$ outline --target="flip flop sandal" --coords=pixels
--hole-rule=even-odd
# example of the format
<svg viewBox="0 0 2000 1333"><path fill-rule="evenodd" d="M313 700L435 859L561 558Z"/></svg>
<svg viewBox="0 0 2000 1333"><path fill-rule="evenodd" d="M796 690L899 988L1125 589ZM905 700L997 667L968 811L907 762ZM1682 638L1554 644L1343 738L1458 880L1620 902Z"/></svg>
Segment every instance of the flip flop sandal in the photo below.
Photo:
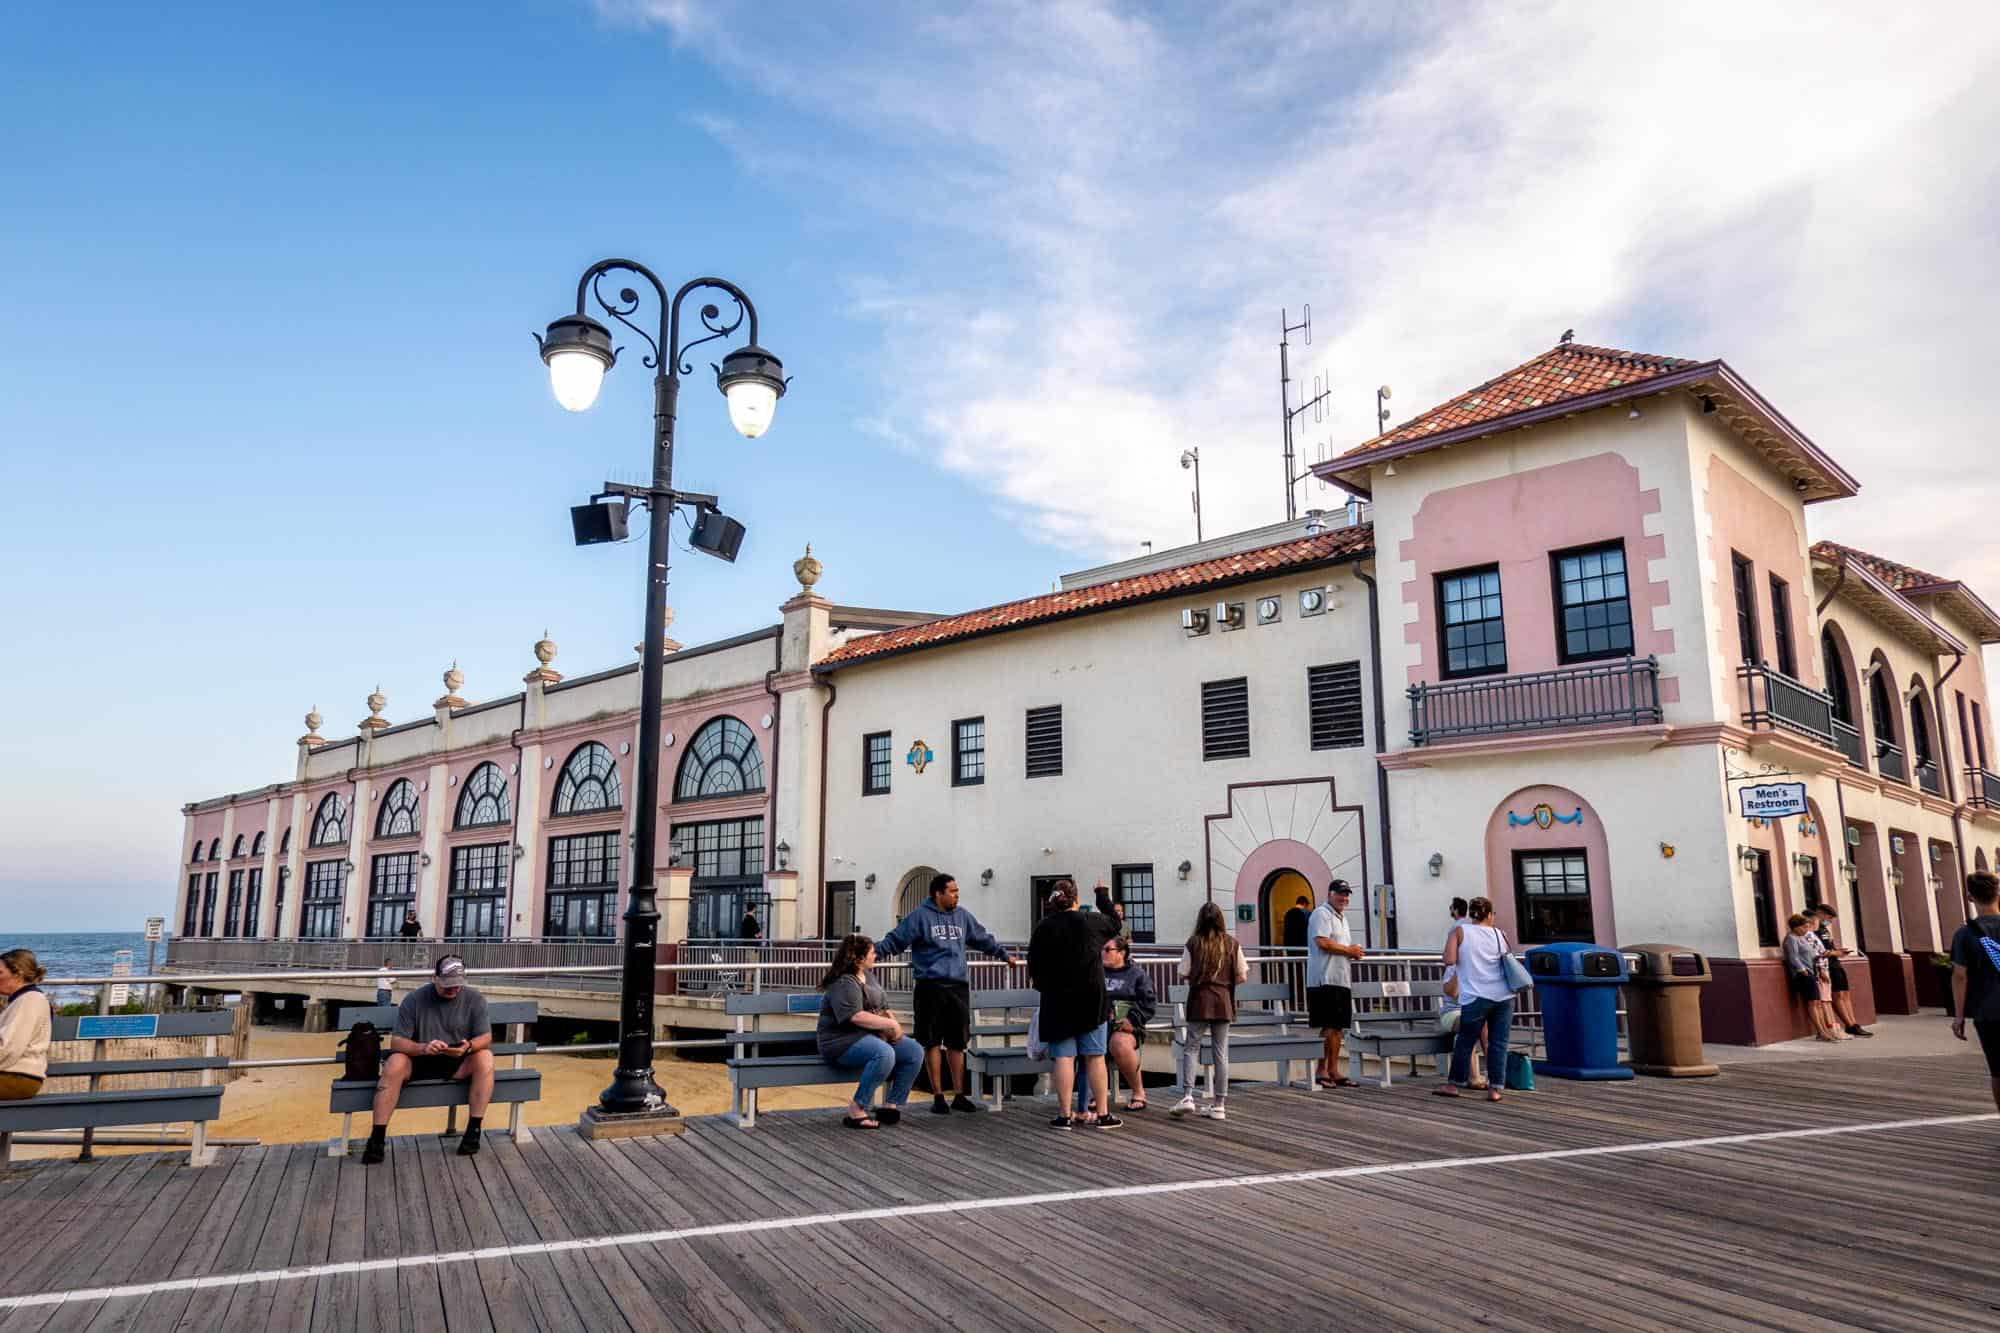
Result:
<svg viewBox="0 0 2000 1333"><path fill-rule="evenodd" d="M1362 1085L1358 1082L1348 1077L1341 1077L1334 1080L1325 1086L1340 1088L1355 1088Z"/></svg>
<svg viewBox="0 0 2000 1333"><path fill-rule="evenodd" d="M1141 1099L1136 1101L1131 1101L1126 1104L1125 1109L1129 1112L1142 1112L1146 1110L1148 1104L1146 1100Z"/></svg>
<svg viewBox="0 0 2000 1333"><path fill-rule="evenodd" d="M847 1128L857 1130L873 1130L880 1127L880 1122L871 1117L860 1117L844 1116L842 1123Z"/></svg>
<svg viewBox="0 0 2000 1333"><path fill-rule="evenodd" d="M1462 1095L1456 1087L1450 1084L1445 1084L1432 1089L1432 1094L1440 1097L1457 1098Z"/></svg>

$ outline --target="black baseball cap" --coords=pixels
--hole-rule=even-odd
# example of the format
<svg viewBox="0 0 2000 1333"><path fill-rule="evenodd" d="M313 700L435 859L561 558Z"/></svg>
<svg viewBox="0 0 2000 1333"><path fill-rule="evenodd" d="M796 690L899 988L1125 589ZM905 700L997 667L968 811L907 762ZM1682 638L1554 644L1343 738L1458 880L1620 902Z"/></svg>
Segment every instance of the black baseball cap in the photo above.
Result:
<svg viewBox="0 0 2000 1333"><path fill-rule="evenodd" d="M1345 880L1336 878L1329 882L1327 890L1328 896L1343 895L1351 895L1352 891L1350 886Z"/></svg>

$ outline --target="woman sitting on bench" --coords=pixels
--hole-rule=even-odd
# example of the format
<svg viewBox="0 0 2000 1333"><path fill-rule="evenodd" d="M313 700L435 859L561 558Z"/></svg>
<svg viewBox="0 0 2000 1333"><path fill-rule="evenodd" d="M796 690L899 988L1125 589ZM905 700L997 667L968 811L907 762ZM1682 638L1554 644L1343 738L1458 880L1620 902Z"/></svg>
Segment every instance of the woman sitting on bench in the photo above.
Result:
<svg viewBox="0 0 2000 1333"><path fill-rule="evenodd" d="M832 965L820 984L823 995L817 1026L818 1049L823 1060L838 1068L860 1070L860 1079L843 1123L849 1128L870 1130L898 1123L923 1058L923 1048L905 1033L887 1006L886 996L870 975L875 962L874 943L864 934L850 934L842 940ZM874 1093L886 1079L891 1086L880 1112L870 1112Z"/></svg>
<svg viewBox="0 0 2000 1333"><path fill-rule="evenodd" d="M47 998L36 985L45 974L31 950L15 949L0 954L0 997L6 1000L5 1008L0 1010L0 1101L24 1100L38 1093L45 1082L51 1033L51 1012Z"/></svg>

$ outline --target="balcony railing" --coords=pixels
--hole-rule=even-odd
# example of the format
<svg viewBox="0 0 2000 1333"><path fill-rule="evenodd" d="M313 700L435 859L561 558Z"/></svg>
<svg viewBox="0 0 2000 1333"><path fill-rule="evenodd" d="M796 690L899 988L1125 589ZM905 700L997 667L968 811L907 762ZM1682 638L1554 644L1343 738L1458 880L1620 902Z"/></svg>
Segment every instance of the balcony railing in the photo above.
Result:
<svg viewBox="0 0 2000 1333"><path fill-rule="evenodd" d="M1877 742L1876 766L1878 771L1882 776L1899 782L1908 780L1908 773L1903 752L1896 746Z"/></svg>
<svg viewBox="0 0 2000 1333"><path fill-rule="evenodd" d="M1916 767L1916 781L1920 789L1932 795L1943 796L1942 776L1939 767L1934 762L1920 762Z"/></svg>
<svg viewBox="0 0 2000 1333"><path fill-rule="evenodd" d="M1763 663L1748 663L1738 669L1738 677L1745 682L1746 704L1742 722L1753 729L1766 727L1786 730L1830 748L1838 748L1834 729L1833 702L1831 697Z"/></svg>
<svg viewBox="0 0 2000 1333"><path fill-rule="evenodd" d="M1448 740L1605 724L1640 726L1661 722L1656 657L1619 659L1540 672L1410 685L1411 744L1421 746Z"/></svg>
<svg viewBox="0 0 2000 1333"><path fill-rule="evenodd" d="M1846 757L1849 764L1865 771L1867 767L1863 742L1859 729L1848 723L1836 718L1831 722L1836 746Z"/></svg>
<svg viewBox="0 0 2000 1333"><path fill-rule="evenodd" d="M1968 804L1981 807L2000 809L2000 776L1975 765L1966 770Z"/></svg>

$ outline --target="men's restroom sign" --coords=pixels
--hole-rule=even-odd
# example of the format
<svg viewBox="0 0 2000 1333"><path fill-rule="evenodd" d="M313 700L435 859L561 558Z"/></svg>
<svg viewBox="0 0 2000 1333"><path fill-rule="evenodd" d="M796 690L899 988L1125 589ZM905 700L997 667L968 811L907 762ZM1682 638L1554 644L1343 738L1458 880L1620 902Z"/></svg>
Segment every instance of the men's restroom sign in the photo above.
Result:
<svg viewBox="0 0 2000 1333"><path fill-rule="evenodd" d="M1739 789L1739 809L1742 816L1754 819L1773 819L1807 814L1805 783L1756 784Z"/></svg>

